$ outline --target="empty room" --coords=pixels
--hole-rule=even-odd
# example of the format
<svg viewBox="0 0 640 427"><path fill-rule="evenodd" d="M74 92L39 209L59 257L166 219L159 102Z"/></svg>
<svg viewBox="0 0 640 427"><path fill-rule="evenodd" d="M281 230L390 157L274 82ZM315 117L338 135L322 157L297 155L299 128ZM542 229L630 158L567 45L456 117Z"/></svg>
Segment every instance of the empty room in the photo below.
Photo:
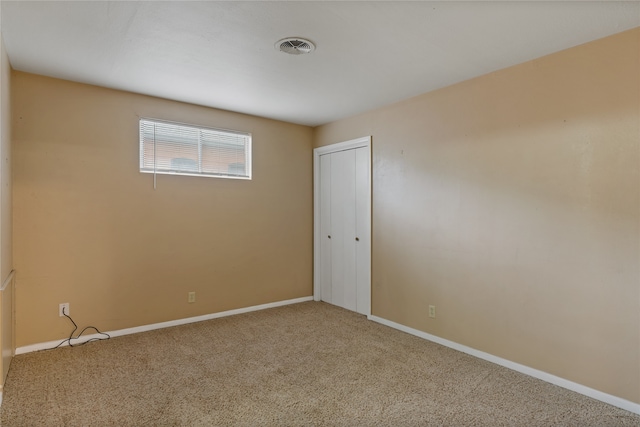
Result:
<svg viewBox="0 0 640 427"><path fill-rule="evenodd" d="M268 426L640 426L640 1L14 1L0 0L0 423L4 426Z"/></svg>

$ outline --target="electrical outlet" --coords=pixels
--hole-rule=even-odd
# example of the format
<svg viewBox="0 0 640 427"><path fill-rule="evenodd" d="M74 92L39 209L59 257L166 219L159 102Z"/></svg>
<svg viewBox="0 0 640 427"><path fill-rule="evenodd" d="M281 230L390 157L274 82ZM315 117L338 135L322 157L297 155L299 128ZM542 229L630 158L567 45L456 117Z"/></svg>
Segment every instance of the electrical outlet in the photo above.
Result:
<svg viewBox="0 0 640 427"><path fill-rule="evenodd" d="M436 316L436 307L433 305L429 305L428 310L429 308L429 317L431 318L435 318Z"/></svg>
<svg viewBox="0 0 640 427"><path fill-rule="evenodd" d="M60 304L59 305L59 316L62 317L66 314L68 316L70 316L70 304L68 303L62 303Z"/></svg>
<svg viewBox="0 0 640 427"><path fill-rule="evenodd" d="M188 303L194 303L196 300L196 293L194 292L189 292L188 295Z"/></svg>

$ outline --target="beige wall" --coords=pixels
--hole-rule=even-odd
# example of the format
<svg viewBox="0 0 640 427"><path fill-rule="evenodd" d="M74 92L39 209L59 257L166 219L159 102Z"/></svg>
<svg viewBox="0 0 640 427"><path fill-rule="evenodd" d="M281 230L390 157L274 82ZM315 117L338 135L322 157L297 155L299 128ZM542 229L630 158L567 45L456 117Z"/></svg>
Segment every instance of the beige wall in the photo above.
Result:
<svg viewBox="0 0 640 427"><path fill-rule="evenodd" d="M373 150L372 314L544 371L636 403L640 402L640 200L639 196L640 74L640 29L636 29L439 90L384 108L315 129L316 147L372 134ZM428 318L428 304L437 305L437 319Z"/></svg>
<svg viewBox="0 0 640 427"><path fill-rule="evenodd" d="M114 330L312 295L312 128L17 72L12 75L14 198L14 261L18 277L16 293L17 314L16 335L18 346L62 339L70 333L70 322L58 316L58 303L69 302L72 316L80 326L93 325L103 330ZM253 177L252 181L157 175L158 189L154 191L152 174L139 174L138 117L149 117L249 132L253 133ZM196 291L197 301L188 305L187 292Z"/></svg>

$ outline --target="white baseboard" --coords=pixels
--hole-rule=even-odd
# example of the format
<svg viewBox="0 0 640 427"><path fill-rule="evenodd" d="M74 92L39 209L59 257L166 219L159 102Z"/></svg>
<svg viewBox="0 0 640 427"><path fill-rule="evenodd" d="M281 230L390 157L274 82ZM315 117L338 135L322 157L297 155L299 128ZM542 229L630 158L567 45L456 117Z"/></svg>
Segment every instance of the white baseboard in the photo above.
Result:
<svg viewBox="0 0 640 427"><path fill-rule="evenodd" d="M199 316L152 324L106 332L109 336L114 337L144 332L159 329L203 321L245 313L314 300L312 296L293 299L281 301L215 313ZM62 340L56 340L47 342L18 347L15 352L16 355L53 348L59 345ZM74 345L80 344L94 338L104 338L104 335L98 334L83 335L78 341L74 340ZM66 342L59 347L68 346L68 342Z"/></svg>
<svg viewBox="0 0 640 427"><path fill-rule="evenodd" d="M628 411L636 414L640 414L640 404L635 403L585 386L539 370L504 359L440 337L396 323L392 321L371 315L367 318L373 321L410 334L442 345L513 370L547 382L581 394Z"/></svg>

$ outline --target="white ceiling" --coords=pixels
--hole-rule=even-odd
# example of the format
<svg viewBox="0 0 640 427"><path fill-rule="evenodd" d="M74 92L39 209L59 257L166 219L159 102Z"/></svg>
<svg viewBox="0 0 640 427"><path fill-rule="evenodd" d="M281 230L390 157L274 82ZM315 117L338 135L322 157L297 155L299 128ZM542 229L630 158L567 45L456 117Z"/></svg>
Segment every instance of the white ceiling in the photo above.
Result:
<svg viewBox="0 0 640 427"><path fill-rule="evenodd" d="M485 2L375 1L194 2L150 1L1 1L1 30L13 69L313 126L333 121L625 30L640 26L640 2L606 1L530 2L516 1ZM310 55L291 56L275 50L274 42L288 36L309 38L318 46Z"/></svg>

